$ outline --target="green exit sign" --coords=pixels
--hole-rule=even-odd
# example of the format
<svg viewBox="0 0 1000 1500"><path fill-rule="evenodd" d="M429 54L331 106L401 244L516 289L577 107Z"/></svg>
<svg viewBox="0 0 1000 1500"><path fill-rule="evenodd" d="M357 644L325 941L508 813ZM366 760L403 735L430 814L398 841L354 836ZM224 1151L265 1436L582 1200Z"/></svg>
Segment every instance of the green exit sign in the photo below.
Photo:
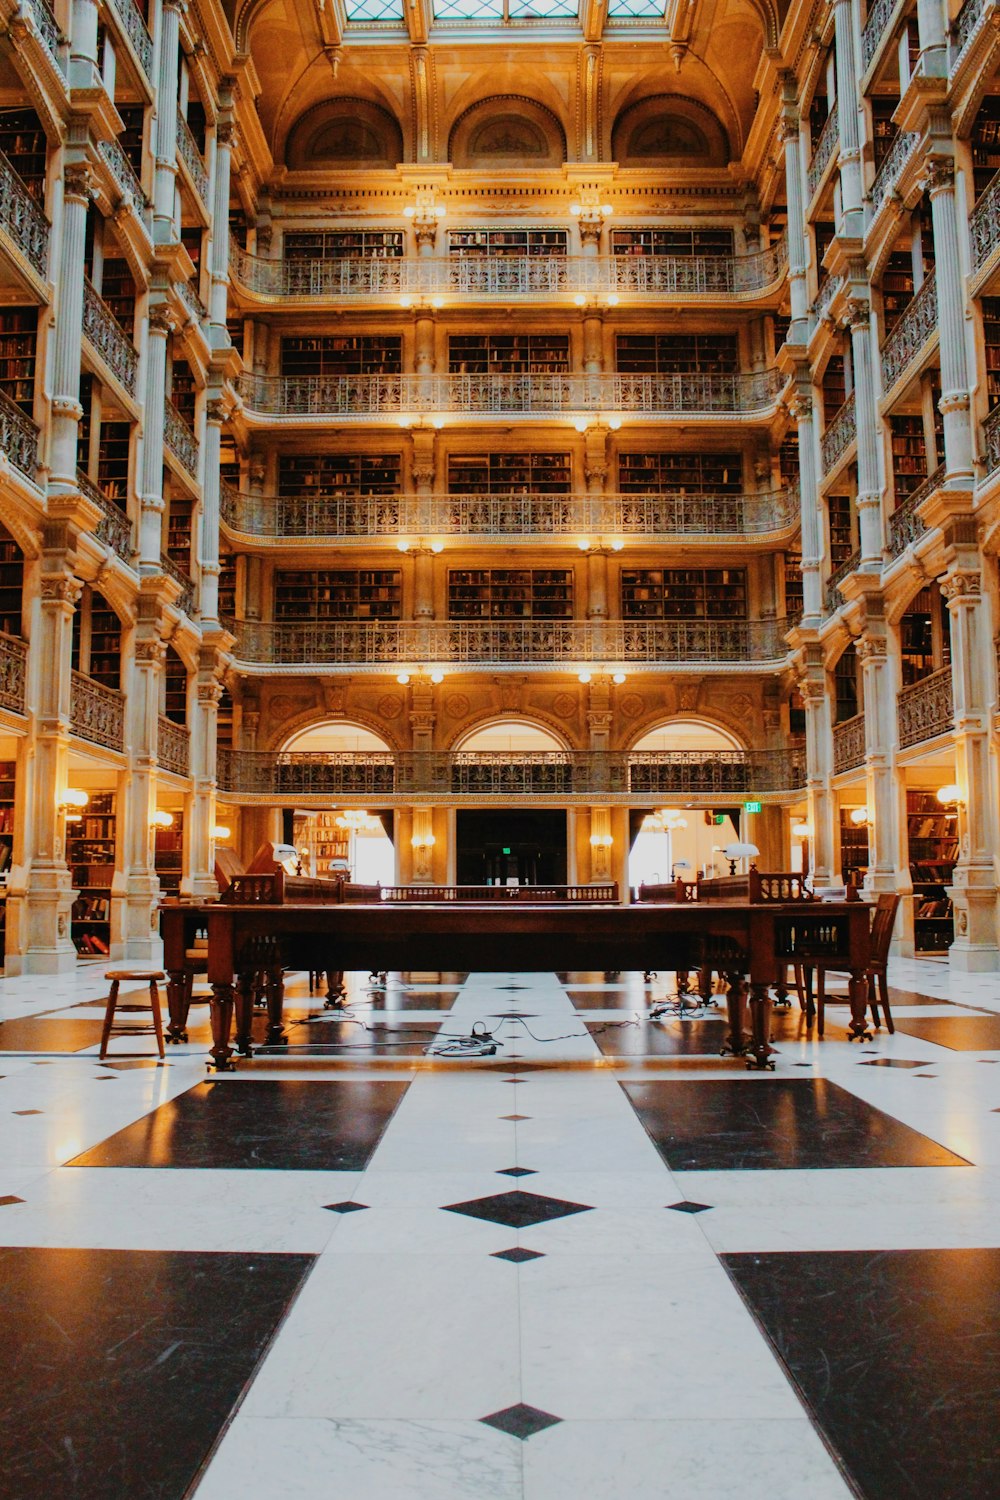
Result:
<svg viewBox="0 0 1000 1500"><path fill-rule="evenodd" d="M762 803L759 801L748 801L744 803L744 811L747 813L758 813L762 811Z"/></svg>
<svg viewBox="0 0 1000 1500"><path fill-rule="evenodd" d="M720 826L726 822L726 814L713 814L713 822L716 826Z"/></svg>
<svg viewBox="0 0 1000 1500"><path fill-rule="evenodd" d="M501 852L505 855L510 855L512 851L510 846L506 847L503 847Z"/></svg>

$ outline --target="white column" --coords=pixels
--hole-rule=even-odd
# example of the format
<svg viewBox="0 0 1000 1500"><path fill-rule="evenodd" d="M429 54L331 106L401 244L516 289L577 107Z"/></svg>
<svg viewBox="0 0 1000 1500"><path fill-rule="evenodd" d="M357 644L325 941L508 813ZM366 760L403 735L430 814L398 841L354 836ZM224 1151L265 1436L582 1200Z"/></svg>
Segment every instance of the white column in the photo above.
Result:
<svg viewBox="0 0 1000 1500"><path fill-rule="evenodd" d="M97 64L98 8L94 0L73 0L71 11L71 33L69 83L72 89L91 89L100 85L101 79Z"/></svg>
<svg viewBox="0 0 1000 1500"><path fill-rule="evenodd" d="M819 510L818 471L813 402L810 395L794 392L789 403L789 409L797 427L799 455L799 472L803 589L803 620L816 619L822 617L822 581L823 549Z"/></svg>
<svg viewBox="0 0 1000 1500"><path fill-rule="evenodd" d="M206 409L203 496L199 547L200 605L203 626L215 626L218 622L218 583L220 571L219 551L220 499L220 465L221 431L228 409L225 400L214 397L206 402Z"/></svg>
<svg viewBox="0 0 1000 1500"><path fill-rule="evenodd" d="M946 7L941 0L917 0L917 16L920 47L919 71L926 76L946 77L948 72Z"/></svg>
<svg viewBox="0 0 1000 1500"><path fill-rule="evenodd" d="M972 430L970 420L970 402L965 343L963 281L959 253L953 162L933 159L929 164L928 179L935 247L935 270L940 348L941 385L942 393L939 405L943 416L945 460L948 486L970 490L974 483Z"/></svg>
<svg viewBox="0 0 1000 1500"><path fill-rule="evenodd" d="M55 492L75 490L78 455L78 425L83 413L79 398L84 304L84 258L87 212L91 187L91 170L86 163L72 163L65 168L63 183L63 208L57 308L54 343L52 386L51 469L50 486Z"/></svg>
<svg viewBox="0 0 1000 1500"><path fill-rule="evenodd" d="M174 223L177 168L177 109L179 78L179 32L181 11L185 8L185 0L163 0L161 11L155 137L154 239L157 244L171 243L175 240Z"/></svg>
<svg viewBox="0 0 1000 1500"><path fill-rule="evenodd" d="M186 804L185 879L181 886L182 893L203 900L217 899L218 887L214 872L215 844L213 832L216 822L216 777L217 713L222 687L216 675L216 655L209 647L202 650L196 679L190 742L190 767L191 789Z"/></svg>
<svg viewBox="0 0 1000 1500"><path fill-rule="evenodd" d="M840 176L843 223L839 231L860 240L862 233L862 188L859 131L858 71L852 0L831 0L835 15L835 34L838 124L840 143Z"/></svg>
<svg viewBox="0 0 1000 1500"><path fill-rule="evenodd" d="M830 787L833 766L831 704L825 680L805 675L800 681L800 690L804 705L806 724L806 793L808 809L808 821L812 829L811 854L813 885L818 888L840 883L835 871L836 840L834 827L835 799Z"/></svg>
<svg viewBox="0 0 1000 1500"><path fill-rule="evenodd" d="M167 344L173 325L172 316L165 305L159 304L150 309L147 321L146 382L141 466L139 548L140 564L159 570L162 547L162 516L165 508L163 489L164 406L166 395Z"/></svg>
<svg viewBox="0 0 1000 1500"><path fill-rule="evenodd" d="M875 893L910 889L907 852L903 845L902 834L905 827L900 818L900 796L895 761L896 727L896 694L893 670L884 635L868 633L856 642L857 656L862 665L866 758L866 801L869 817L869 862L866 889Z"/></svg>
<svg viewBox="0 0 1000 1500"><path fill-rule="evenodd" d="M155 870L152 816L156 809L157 777L157 752L160 676L166 648L162 640L148 631L156 629L152 621L140 621L131 674L131 689L127 695L127 741L131 747L130 773L124 793L124 859L125 893L123 905L123 958L157 964L162 961L162 947L156 916L161 887Z"/></svg>
<svg viewBox="0 0 1000 1500"><path fill-rule="evenodd" d="M859 518L861 565L873 570L881 570L883 550L883 532L878 454L878 437L875 380L873 366L869 303L860 299L852 299L848 304L847 314L851 337L857 443L858 485L857 505Z"/></svg>
<svg viewBox="0 0 1000 1500"><path fill-rule="evenodd" d="M210 251L210 270L211 278L209 292L210 336L213 348L222 348L228 344L227 311L229 272L229 210L233 125L230 119L220 119L216 126L214 164L212 237Z"/></svg>

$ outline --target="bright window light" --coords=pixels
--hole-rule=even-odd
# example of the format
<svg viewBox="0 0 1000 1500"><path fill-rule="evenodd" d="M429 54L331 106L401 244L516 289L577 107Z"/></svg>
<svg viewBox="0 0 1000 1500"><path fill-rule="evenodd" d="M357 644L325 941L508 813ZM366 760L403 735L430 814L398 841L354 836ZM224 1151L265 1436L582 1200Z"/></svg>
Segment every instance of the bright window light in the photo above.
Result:
<svg viewBox="0 0 1000 1500"><path fill-rule="evenodd" d="M346 18L349 23L362 24L366 22L393 22L403 25L403 11L402 0L347 0L346 9Z"/></svg>
<svg viewBox="0 0 1000 1500"><path fill-rule="evenodd" d="M609 0L608 11L608 19L663 19L665 12L664 0Z"/></svg>

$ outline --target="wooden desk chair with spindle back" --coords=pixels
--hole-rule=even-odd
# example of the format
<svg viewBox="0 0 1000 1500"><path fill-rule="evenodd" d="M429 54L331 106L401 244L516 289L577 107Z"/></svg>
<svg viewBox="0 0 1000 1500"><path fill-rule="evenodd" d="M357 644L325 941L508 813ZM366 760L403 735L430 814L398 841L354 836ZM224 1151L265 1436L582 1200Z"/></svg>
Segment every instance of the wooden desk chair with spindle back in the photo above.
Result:
<svg viewBox="0 0 1000 1500"><path fill-rule="evenodd" d="M887 966L890 945L896 917L901 897L895 893L884 893L878 895L872 919L870 959L866 971L869 1001L875 1028L880 1026L879 1005L890 1035L895 1032L888 995ZM847 972L833 964L827 965L815 960L810 967L816 969L816 1009L819 1038L824 1036L825 979L828 972L839 973ZM806 981L807 1001L811 1004L810 986Z"/></svg>

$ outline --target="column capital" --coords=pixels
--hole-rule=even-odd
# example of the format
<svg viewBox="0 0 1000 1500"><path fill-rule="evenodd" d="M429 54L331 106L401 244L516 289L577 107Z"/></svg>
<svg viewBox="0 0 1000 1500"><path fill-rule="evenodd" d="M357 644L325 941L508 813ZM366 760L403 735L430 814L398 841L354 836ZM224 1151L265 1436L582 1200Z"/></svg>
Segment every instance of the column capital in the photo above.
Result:
<svg viewBox="0 0 1000 1500"><path fill-rule="evenodd" d="M228 420L232 410L231 403L223 397L213 397L206 402L205 410L207 422L221 424Z"/></svg>
<svg viewBox="0 0 1000 1500"><path fill-rule="evenodd" d="M954 162L951 158L931 157L927 162L924 177L926 189L932 198L940 193L954 192L954 183L955 171Z"/></svg>
<svg viewBox="0 0 1000 1500"><path fill-rule="evenodd" d="M940 580L941 591L950 608L955 608L963 604L974 604L980 601L982 581L981 574L976 570L969 569L953 571L947 574Z"/></svg>
<svg viewBox="0 0 1000 1500"><path fill-rule="evenodd" d="M869 302L865 299L855 297L847 299L844 309L844 318L845 324L852 333L864 331L869 328L871 310Z"/></svg>
<svg viewBox="0 0 1000 1500"><path fill-rule="evenodd" d="M150 332L169 336L176 328L176 316L173 310L165 303L159 303L152 306L148 311L147 321Z"/></svg>
<svg viewBox="0 0 1000 1500"><path fill-rule="evenodd" d="M870 663L876 665L880 664L888 659L888 644L885 638L881 636L862 635L855 642L856 654L857 658L863 665Z"/></svg>
<svg viewBox="0 0 1000 1500"><path fill-rule="evenodd" d="M162 664L166 656L166 643L158 637L152 638L142 638L136 641L134 647L134 658L137 666L156 666Z"/></svg>
<svg viewBox="0 0 1000 1500"><path fill-rule="evenodd" d="M43 603L57 603L66 605L71 608L75 607L83 588L83 582L70 574L48 575L43 574L40 580L40 596Z"/></svg>
<svg viewBox="0 0 1000 1500"><path fill-rule="evenodd" d="M805 392L793 391L786 403L789 414L796 423L811 419L813 408L813 400L811 395Z"/></svg>

